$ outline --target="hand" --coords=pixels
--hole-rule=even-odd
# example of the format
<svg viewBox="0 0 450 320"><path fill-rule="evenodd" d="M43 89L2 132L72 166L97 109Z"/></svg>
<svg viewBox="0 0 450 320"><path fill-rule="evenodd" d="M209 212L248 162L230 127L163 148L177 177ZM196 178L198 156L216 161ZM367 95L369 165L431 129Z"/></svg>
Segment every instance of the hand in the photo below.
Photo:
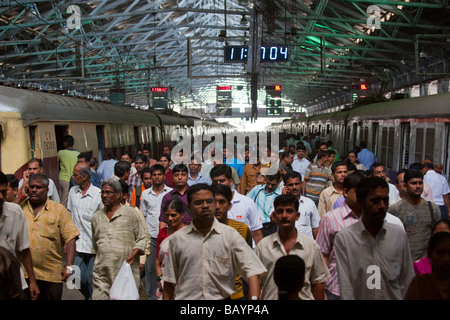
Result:
<svg viewBox="0 0 450 320"><path fill-rule="evenodd" d="M70 271L68 270L69 266L65 266L61 272L61 275L62 279L60 279L64 282L66 282L68 278L72 275L72 271Z"/></svg>
<svg viewBox="0 0 450 320"><path fill-rule="evenodd" d="M37 300L38 297L40 293L38 286L36 282L37 281L30 281L29 288L30 293L32 301L33 300Z"/></svg>
<svg viewBox="0 0 450 320"><path fill-rule="evenodd" d="M144 272L145 266L145 264L140 263L139 267L140 271L140 272Z"/></svg>

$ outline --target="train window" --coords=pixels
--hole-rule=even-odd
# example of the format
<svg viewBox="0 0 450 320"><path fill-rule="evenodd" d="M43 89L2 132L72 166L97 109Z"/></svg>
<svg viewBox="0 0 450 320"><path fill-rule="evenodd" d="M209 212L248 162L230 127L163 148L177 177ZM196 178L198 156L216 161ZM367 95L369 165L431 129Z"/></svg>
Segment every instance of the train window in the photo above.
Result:
<svg viewBox="0 0 450 320"><path fill-rule="evenodd" d="M434 149L435 133L435 129L433 128L427 128L426 130L426 134L425 138L426 140L425 142L424 159L427 159L433 162L434 154Z"/></svg>
<svg viewBox="0 0 450 320"><path fill-rule="evenodd" d="M378 122L374 122L372 126L372 146L369 145L369 150L371 146L373 152L377 155L378 151L378 136L379 124Z"/></svg>
<svg viewBox="0 0 450 320"><path fill-rule="evenodd" d="M36 146L36 132L37 126L29 126L30 148L31 146L31 158L35 158Z"/></svg>
<svg viewBox="0 0 450 320"><path fill-rule="evenodd" d="M133 154L137 154L136 153L139 148L139 128L138 126L134 126L134 141Z"/></svg>
<svg viewBox="0 0 450 320"><path fill-rule="evenodd" d="M106 159L105 156L106 152L105 149L105 143L104 126L96 126L97 139L98 147L98 161L101 162L105 159Z"/></svg>
<svg viewBox="0 0 450 320"><path fill-rule="evenodd" d="M423 157L423 147L424 133L424 129L422 128L417 128L416 131L415 140L416 138L415 149L414 162L420 162L424 160Z"/></svg>

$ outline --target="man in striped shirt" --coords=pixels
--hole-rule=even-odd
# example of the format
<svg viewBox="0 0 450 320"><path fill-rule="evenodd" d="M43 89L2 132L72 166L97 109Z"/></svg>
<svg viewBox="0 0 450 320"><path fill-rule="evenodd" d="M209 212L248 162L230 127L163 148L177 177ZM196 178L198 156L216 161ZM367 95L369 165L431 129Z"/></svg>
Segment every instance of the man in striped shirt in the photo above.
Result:
<svg viewBox="0 0 450 320"><path fill-rule="evenodd" d="M266 183L263 185L258 185L251 189L246 196L254 201L259 212L262 220L263 226L262 232L264 237L273 233L277 231L277 226L271 221L270 216L273 209L273 202L276 197L282 193L279 186L281 179L281 175L279 171L275 174L266 176Z"/></svg>
<svg viewBox="0 0 450 320"><path fill-rule="evenodd" d="M327 151L323 150L319 150L317 157L317 162L310 164L306 170L306 173L304 178L302 194L315 202L316 206L318 206L320 194L327 185L327 181L328 181L331 175L331 171L326 167L325 162L327 161L328 155Z"/></svg>

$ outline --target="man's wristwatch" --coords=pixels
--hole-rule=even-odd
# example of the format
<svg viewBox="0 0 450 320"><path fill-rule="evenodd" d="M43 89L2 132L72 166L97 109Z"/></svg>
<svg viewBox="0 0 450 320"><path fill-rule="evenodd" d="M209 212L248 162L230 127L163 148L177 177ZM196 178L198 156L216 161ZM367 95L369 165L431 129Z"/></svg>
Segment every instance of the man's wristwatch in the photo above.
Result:
<svg viewBox="0 0 450 320"><path fill-rule="evenodd" d="M257 296L253 296L252 295L251 300L259 300L259 297Z"/></svg>
<svg viewBox="0 0 450 320"><path fill-rule="evenodd" d="M68 271L69 273L73 273L74 269L70 266L65 266L65 267Z"/></svg>

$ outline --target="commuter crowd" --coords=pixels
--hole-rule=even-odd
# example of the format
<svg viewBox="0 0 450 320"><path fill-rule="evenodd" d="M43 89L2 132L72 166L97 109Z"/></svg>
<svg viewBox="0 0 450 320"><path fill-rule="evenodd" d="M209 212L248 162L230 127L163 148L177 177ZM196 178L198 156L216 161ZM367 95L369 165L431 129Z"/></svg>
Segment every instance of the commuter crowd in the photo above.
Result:
<svg viewBox="0 0 450 320"><path fill-rule="evenodd" d="M282 148L278 150L247 145L244 155L236 154L236 148L211 151L223 154L223 162L205 159L198 164L195 156L188 158L181 151L173 155L170 146L165 146L159 159L152 159L150 149L137 150L136 154L110 152L105 160L99 162L89 154L76 151L74 138L66 135L63 149L58 152L58 181L54 181L44 172L42 159L33 158L27 164L22 176L0 172L0 299L23 300L61 300L64 286L76 276L79 281L78 289L86 300L109 300L111 288L124 261L130 264L140 300L450 300L450 188L441 164L426 159L394 173L388 172L364 141L345 155L334 148L331 140L317 134L291 135L281 136ZM278 171L267 175L270 164L249 155L267 154L278 159Z"/></svg>

